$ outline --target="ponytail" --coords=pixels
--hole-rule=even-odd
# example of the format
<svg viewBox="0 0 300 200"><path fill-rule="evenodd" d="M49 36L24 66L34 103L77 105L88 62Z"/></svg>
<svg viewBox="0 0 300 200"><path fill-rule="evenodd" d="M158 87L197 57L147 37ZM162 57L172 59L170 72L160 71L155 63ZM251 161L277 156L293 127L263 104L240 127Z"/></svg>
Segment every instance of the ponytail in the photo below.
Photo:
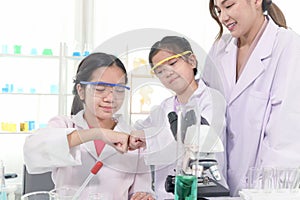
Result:
<svg viewBox="0 0 300 200"><path fill-rule="evenodd" d="M73 99L71 111L71 115L75 115L80 111L84 109L84 107L83 103L78 94L76 94Z"/></svg>
<svg viewBox="0 0 300 200"><path fill-rule="evenodd" d="M265 4L267 3L263 3L263 9L264 13L266 10L268 14L278 26L282 27L287 29L287 26L285 17L283 13L277 5L270 1L270 4L268 5ZM262 2L266 2L269 0L265 0Z"/></svg>
<svg viewBox="0 0 300 200"><path fill-rule="evenodd" d="M77 77L81 75L80 70L82 70L81 66L83 62L82 60L80 64L79 64L76 76L76 79L73 80L74 84L72 92L73 96L74 95L71 109L71 113L69 114L74 115L75 115L80 111L84 109L84 101L80 99L80 97L77 90L77 84L80 84L80 81L76 80L78 79Z"/></svg>

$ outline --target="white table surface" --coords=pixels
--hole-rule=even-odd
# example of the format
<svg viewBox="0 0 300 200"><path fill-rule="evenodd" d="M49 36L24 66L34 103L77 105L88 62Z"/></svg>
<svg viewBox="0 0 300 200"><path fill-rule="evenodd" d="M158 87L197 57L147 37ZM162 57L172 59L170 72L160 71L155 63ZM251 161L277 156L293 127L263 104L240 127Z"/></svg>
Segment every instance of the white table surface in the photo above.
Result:
<svg viewBox="0 0 300 200"><path fill-rule="evenodd" d="M211 197L207 199L211 200L242 200L242 198L240 197Z"/></svg>
<svg viewBox="0 0 300 200"><path fill-rule="evenodd" d="M206 199L211 200L242 200L242 198L240 197L206 197ZM164 199L167 200L173 200L171 199Z"/></svg>

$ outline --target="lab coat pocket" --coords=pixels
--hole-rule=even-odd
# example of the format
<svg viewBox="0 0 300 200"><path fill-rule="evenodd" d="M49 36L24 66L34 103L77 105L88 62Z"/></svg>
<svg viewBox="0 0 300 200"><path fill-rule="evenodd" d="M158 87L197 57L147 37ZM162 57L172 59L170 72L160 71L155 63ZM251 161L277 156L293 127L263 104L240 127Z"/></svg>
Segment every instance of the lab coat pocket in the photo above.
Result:
<svg viewBox="0 0 300 200"><path fill-rule="evenodd" d="M280 166L284 165L289 166L299 166L300 156L299 152L300 150L300 146L298 141L300 128L298 127L300 117L300 113L291 112L287 111L283 111L280 116L275 127L272 129L272 133L269 137L265 137L263 142L261 158L262 165L267 165Z"/></svg>
<svg viewBox="0 0 300 200"><path fill-rule="evenodd" d="M282 159L287 157L290 155L285 155L285 149L277 148L272 144L270 142L267 137L263 140L260 158L258 159L259 163L258 162L259 166L280 166L285 165L284 160L286 159Z"/></svg>
<svg viewBox="0 0 300 200"><path fill-rule="evenodd" d="M269 93L262 92L260 91L252 90L250 93L250 97L263 100L268 100L270 95L269 94Z"/></svg>
<svg viewBox="0 0 300 200"><path fill-rule="evenodd" d="M262 129L262 125L265 117L266 112L270 97L268 93L266 93L258 91L251 91L249 95L249 101L248 99L249 104L248 109L248 117L249 115L250 123L254 126L251 128L259 129L261 130Z"/></svg>

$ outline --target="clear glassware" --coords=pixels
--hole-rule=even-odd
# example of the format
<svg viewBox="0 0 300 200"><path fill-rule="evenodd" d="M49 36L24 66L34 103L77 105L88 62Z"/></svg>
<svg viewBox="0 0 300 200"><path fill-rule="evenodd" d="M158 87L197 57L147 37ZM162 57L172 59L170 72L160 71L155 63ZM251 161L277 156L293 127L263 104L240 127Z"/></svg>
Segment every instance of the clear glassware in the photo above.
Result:
<svg viewBox="0 0 300 200"><path fill-rule="evenodd" d="M248 169L247 178L247 189L251 189L253 192L257 192L261 190L262 188L262 169L260 168L255 167L251 167Z"/></svg>
<svg viewBox="0 0 300 200"><path fill-rule="evenodd" d="M276 183L276 178L274 170L275 171L272 167L263 167L262 170L262 188L264 192L270 192L274 191Z"/></svg>
<svg viewBox="0 0 300 200"><path fill-rule="evenodd" d="M49 192L45 191L36 191L38 192L33 192L25 194L22 197L21 195L21 200L50 200L50 197Z"/></svg>
<svg viewBox="0 0 300 200"><path fill-rule="evenodd" d="M88 196L88 200L104 200L105 199L103 194L99 193L92 193L94 194L89 194Z"/></svg>
<svg viewBox="0 0 300 200"><path fill-rule="evenodd" d="M62 187L60 188L56 188L52 190L49 192L50 196L50 200L72 200L77 190L76 188L70 187Z"/></svg>
<svg viewBox="0 0 300 200"><path fill-rule="evenodd" d="M292 190L299 190L299 181L300 175L299 168L289 168L281 167L283 168L278 167L280 168L276 168L276 187L277 191L282 192L289 192Z"/></svg>

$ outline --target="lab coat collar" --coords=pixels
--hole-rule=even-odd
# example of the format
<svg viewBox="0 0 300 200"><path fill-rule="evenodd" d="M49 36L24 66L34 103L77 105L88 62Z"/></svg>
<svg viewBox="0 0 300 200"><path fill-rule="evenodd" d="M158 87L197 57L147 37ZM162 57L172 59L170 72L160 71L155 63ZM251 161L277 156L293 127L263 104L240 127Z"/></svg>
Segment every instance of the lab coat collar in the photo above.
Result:
<svg viewBox="0 0 300 200"><path fill-rule="evenodd" d="M190 98L189 97L188 103L192 101L193 99L198 98L203 94L205 89L206 89L207 86L205 84L202 79L199 79L198 82L198 87L194 92Z"/></svg>
<svg viewBox="0 0 300 200"><path fill-rule="evenodd" d="M84 129L88 129L89 127L86 121L83 116L84 116L84 110L80 110L82 111L79 111L76 115L72 116L72 122L77 125L76 126ZM115 114L114 113L113 118L119 122L123 122L122 123L125 121L122 115L120 114Z"/></svg>
<svg viewBox="0 0 300 200"><path fill-rule="evenodd" d="M96 151L94 142L92 141L84 143L81 145L96 159L94 160L100 159L98 158L104 159L107 157L109 157L114 154L118 152L117 151L111 147L110 147L106 145L103 150L99 157L98 156ZM83 116L84 114L84 110L82 110L73 116L71 120L75 124L78 129L89 129L89 127L86 121ZM112 117L118 121L118 122L114 130L129 133L131 132L130 125L129 127L121 114L116 114Z"/></svg>
<svg viewBox="0 0 300 200"><path fill-rule="evenodd" d="M228 104L230 104L250 85L264 72L267 66L263 62L265 59L271 56L272 51L278 27L271 18L270 18L266 28L251 55L237 83L235 85L236 68L237 46L237 38L232 38L225 51L223 63L229 66L223 66L225 70L225 75L228 81L229 81L233 84L233 89L231 95L230 95Z"/></svg>
<svg viewBox="0 0 300 200"><path fill-rule="evenodd" d="M83 116L84 114L84 110L79 111L76 115L72 116L72 121L76 126L76 128L80 130L81 129L89 129L89 127L86 121ZM94 143L95 142L92 141L88 142L81 144L86 150L90 154L97 160L98 157L97 154Z"/></svg>
<svg viewBox="0 0 300 200"><path fill-rule="evenodd" d="M207 86L205 84L202 79L199 79L198 82L198 87L189 98L188 101L185 105L186 106L195 105L195 102L197 102L199 98L199 96L200 96L204 93L204 89L205 90ZM175 101L178 101L176 96L174 96L170 99L172 99L173 103L167 103L165 106L169 108L169 109L166 110L172 110L173 112L174 108L175 103L176 105Z"/></svg>
<svg viewBox="0 0 300 200"><path fill-rule="evenodd" d="M83 116L84 112L84 110L79 111L76 115L72 116L72 119L71 119L74 124L76 124L77 127L83 129L87 129L89 128L87 123Z"/></svg>

